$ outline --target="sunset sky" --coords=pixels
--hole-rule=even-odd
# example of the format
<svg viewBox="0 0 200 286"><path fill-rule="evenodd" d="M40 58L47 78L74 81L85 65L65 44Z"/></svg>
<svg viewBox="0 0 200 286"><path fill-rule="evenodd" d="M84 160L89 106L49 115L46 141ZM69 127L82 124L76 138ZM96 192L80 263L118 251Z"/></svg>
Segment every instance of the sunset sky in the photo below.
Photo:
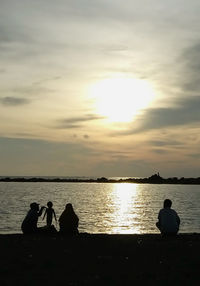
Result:
<svg viewBox="0 0 200 286"><path fill-rule="evenodd" d="M162 177L176 176L181 177L200 177L200 19L200 0L194 0L64 0L0 0L0 175L12 175L101 176L149 176L159 171Z"/></svg>

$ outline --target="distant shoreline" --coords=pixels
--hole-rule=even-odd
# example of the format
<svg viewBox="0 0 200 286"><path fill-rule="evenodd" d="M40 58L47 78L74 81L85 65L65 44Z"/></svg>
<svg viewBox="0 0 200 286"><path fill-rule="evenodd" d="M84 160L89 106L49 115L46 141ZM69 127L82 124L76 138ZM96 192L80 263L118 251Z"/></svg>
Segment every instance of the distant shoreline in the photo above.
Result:
<svg viewBox="0 0 200 286"><path fill-rule="evenodd" d="M69 178L61 178L57 177L57 178L53 177L53 178L31 177L2 177L0 178L0 182L39 182L70 183L127 183L148 184L179 184L196 185L200 185L200 177L196 178L185 178L183 177L179 178L175 177L167 178L162 178L159 174L155 174L147 178L137 178L115 179L109 179L105 177L103 177L95 179L91 179Z"/></svg>

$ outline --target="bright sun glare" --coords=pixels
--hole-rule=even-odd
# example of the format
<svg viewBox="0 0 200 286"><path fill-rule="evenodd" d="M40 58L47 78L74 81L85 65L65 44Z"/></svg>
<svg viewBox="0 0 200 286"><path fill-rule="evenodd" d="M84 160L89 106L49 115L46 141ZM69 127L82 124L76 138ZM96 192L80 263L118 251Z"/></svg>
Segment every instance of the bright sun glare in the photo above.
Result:
<svg viewBox="0 0 200 286"><path fill-rule="evenodd" d="M153 89L147 81L139 79L129 78L125 78L121 77L119 78L115 78L105 79L96 83L96 84L92 86L90 93L95 102L96 108L96 112L101 115L106 117L109 121L114 122L130 122L140 111L148 106L152 101L155 96Z"/></svg>

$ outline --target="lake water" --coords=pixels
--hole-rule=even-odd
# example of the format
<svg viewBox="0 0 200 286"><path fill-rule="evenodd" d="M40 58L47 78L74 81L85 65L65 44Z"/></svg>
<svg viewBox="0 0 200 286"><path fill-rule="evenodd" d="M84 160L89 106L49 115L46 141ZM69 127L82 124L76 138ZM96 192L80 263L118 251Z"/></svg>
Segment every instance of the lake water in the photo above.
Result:
<svg viewBox="0 0 200 286"><path fill-rule="evenodd" d="M21 233L21 223L29 208L30 203L35 201L45 206L48 201L53 201L55 211L58 218L65 207L66 203L72 203L80 221L79 226L80 232L99 233L158 233L155 225L158 213L163 204L163 200L167 198L171 199L173 203L172 207L176 210L181 219L180 233L200 232L200 186L196 185L159 185L147 184L113 183L28 183L0 182L0 197L1 201L0 210L0 233ZM38 225L42 227L45 223L40 216Z"/></svg>

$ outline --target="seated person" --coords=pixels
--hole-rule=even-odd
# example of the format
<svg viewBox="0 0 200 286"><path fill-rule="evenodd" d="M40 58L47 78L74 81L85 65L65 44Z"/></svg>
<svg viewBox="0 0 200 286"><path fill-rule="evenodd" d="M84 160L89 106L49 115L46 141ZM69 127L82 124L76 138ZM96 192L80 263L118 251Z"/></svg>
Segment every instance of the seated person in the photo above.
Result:
<svg viewBox="0 0 200 286"><path fill-rule="evenodd" d="M175 210L171 209L172 201L168 199L167 198L164 202L164 208L159 211L158 217L158 221L156 224L162 235L176 235L178 232L179 231L180 219L178 215Z"/></svg>
<svg viewBox="0 0 200 286"><path fill-rule="evenodd" d="M38 226L37 228L38 217L41 216L42 213L45 207L43 206L39 211L39 204L35 202L34 202L30 204L30 209L27 214L25 218L22 223L21 227L22 231L24 234L28 234L37 233L39 230Z"/></svg>
<svg viewBox="0 0 200 286"><path fill-rule="evenodd" d="M61 215L59 219L60 233L65 234L71 235L75 235L79 233L78 230L78 226L79 220L78 216L74 212L72 204L68 203L65 208L65 209Z"/></svg>

